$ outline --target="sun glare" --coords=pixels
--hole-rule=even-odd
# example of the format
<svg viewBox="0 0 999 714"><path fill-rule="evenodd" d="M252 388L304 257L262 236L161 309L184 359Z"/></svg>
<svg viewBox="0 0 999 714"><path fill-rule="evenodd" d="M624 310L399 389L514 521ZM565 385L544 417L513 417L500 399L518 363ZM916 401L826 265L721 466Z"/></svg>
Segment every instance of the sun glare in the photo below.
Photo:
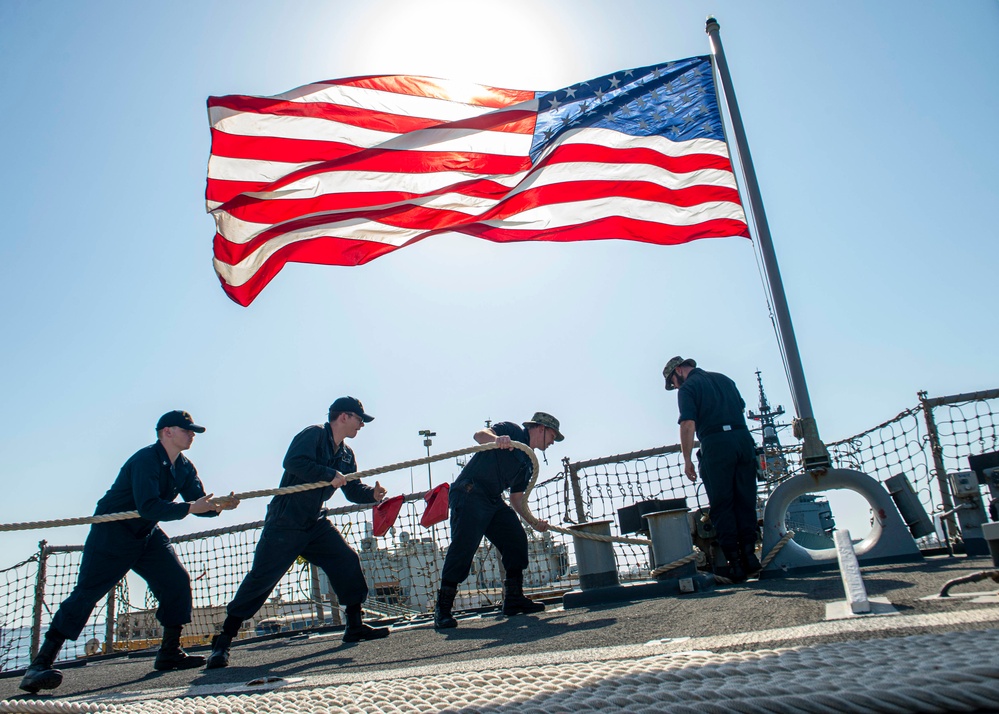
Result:
<svg viewBox="0 0 999 714"><path fill-rule="evenodd" d="M569 54L566 42L570 30L545 11L520 0L505 0L501 2L477 2L470 0L435 0L431 2L393 1L366 3L357 20L367 31L359 33L346 54L352 66L364 74L409 74L468 81L502 88L525 89L548 89L563 81Z"/></svg>

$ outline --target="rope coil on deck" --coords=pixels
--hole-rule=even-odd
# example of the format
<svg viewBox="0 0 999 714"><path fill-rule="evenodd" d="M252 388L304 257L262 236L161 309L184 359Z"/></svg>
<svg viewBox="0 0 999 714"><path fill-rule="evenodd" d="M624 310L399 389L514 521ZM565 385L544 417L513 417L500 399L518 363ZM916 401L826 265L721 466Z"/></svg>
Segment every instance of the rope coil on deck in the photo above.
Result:
<svg viewBox="0 0 999 714"><path fill-rule="evenodd" d="M948 598L950 589L957 585L973 583L979 582L983 580L990 579L999 584L999 570L993 570L991 571L982 571L965 576L956 578L949 581L943 586L939 594L940 598Z"/></svg>

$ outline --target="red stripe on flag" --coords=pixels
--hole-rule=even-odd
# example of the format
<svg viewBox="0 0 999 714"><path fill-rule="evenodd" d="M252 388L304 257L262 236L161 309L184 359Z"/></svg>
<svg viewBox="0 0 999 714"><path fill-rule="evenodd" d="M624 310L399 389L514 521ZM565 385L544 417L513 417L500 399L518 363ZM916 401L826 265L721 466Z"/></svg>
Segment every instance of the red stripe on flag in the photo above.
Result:
<svg viewBox="0 0 999 714"><path fill-rule="evenodd" d="M333 160L358 151L358 147L350 144L318 140L271 137L258 137L234 135L212 128L211 154L215 156L295 163L310 161L318 161Z"/></svg>
<svg viewBox="0 0 999 714"><path fill-rule="evenodd" d="M474 224L463 227L458 232L496 242L548 241L565 242L619 239L661 245L675 245L706 238L741 236L748 238L748 228L744 222L728 219L715 219L689 226L676 226L618 216L611 216L584 223L544 230L519 230Z"/></svg>
<svg viewBox="0 0 999 714"><path fill-rule="evenodd" d="M246 192L256 192L265 190L269 183L263 182L238 181L208 178L206 192L206 200L209 201L223 204Z"/></svg>
<svg viewBox="0 0 999 714"><path fill-rule="evenodd" d="M732 172L732 165L728 158L714 154L696 153L673 156L647 148L615 148L589 143L559 145L551 154L538 164L538 166L560 163L585 162L617 164L627 163L648 165L664 169L676 173L687 173L704 169L716 169Z"/></svg>

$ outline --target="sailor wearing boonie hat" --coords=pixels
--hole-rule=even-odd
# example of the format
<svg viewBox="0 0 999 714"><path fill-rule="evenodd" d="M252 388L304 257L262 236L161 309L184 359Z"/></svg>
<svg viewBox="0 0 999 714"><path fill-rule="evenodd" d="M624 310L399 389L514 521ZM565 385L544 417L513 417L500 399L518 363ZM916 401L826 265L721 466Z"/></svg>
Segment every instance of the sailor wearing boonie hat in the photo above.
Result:
<svg viewBox="0 0 999 714"><path fill-rule="evenodd" d="M512 446L513 440L543 451L553 443L564 440L558 419L544 412L536 412L522 427L512 422L500 422L476 432L473 438L479 444L495 443L504 448L475 453L449 490L451 542L446 555L435 610L435 628L442 629L457 627L452 611L459 584L468 577L475 553L484 535L499 550L506 573L503 613L509 616L544 611L544 605L530 600L523 594L523 571L529 563L527 537L518 515L525 512L524 495L533 475L531 463L526 455ZM542 520L535 526L540 532L548 529L548 523ZM503 500L502 493L509 488L511 506Z"/></svg>
<svg viewBox="0 0 999 714"><path fill-rule="evenodd" d="M704 371L696 366L696 361L677 356L670 359L663 370L667 390L678 390L680 438L685 473L692 482L697 480L692 454L695 433L700 445L697 455L700 474L710 506L710 518L717 532L717 539L728 563L727 569L718 572L736 583L760 571L760 563L755 553L758 530L756 508L757 500L755 443L747 428L744 413L746 405L733 380L723 374Z"/></svg>

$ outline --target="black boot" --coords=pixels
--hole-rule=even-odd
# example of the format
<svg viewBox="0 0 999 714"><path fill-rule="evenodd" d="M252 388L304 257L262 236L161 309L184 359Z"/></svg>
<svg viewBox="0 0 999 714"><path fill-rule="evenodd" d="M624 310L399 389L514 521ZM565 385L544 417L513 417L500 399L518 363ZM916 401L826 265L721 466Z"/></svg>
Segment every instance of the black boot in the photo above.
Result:
<svg viewBox="0 0 999 714"><path fill-rule="evenodd" d="M526 597L523 592L523 573L513 574L508 573L508 577L505 581L505 592L503 606L503 613L508 616L537 613L545 610L544 603L535 602Z"/></svg>
<svg viewBox="0 0 999 714"><path fill-rule="evenodd" d="M168 670L187 669L200 667L205 664L205 657L197 655L189 655L181 648L180 641L182 626L165 626L161 646L154 662L154 668L161 671Z"/></svg>
<svg viewBox="0 0 999 714"><path fill-rule="evenodd" d="M751 544L743 544L741 548L741 563L746 577L751 577L760 573L762 569L761 563L755 552L755 541Z"/></svg>
<svg viewBox="0 0 999 714"><path fill-rule="evenodd" d="M362 616L360 604L353 606L348 606L346 610L347 624L344 631L343 638L343 643L352 643L364 640L372 640L384 638L389 635L389 628L374 628L367 625L362 622Z"/></svg>
<svg viewBox="0 0 999 714"><path fill-rule="evenodd" d="M741 561L741 554L738 548L733 549L725 548L723 550L728 565L723 566L717 566L715 569L716 576L720 577L723 581L734 584L744 582L747 576Z"/></svg>
<svg viewBox="0 0 999 714"><path fill-rule="evenodd" d="M434 625L436 629L447 629L457 627L457 622L453 615L452 610L458 587L442 584L438 592L436 604L434 612Z"/></svg>
<svg viewBox="0 0 999 714"><path fill-rule="evenodd" d="M214 636L212 643L212 650L206 662L206 669L210 669L223 668L228 666L230 652L230 648L233 638L224 632Z"/></svg>
<svg viewBox="0 0 999 714"><path fill-rule="evenodd" d="M63 675L61 671L52 668L53 663L65 640L61 635L56 635L50 630L46 635L37 655L31 662L19 685L21 689L33 694L42 689L54 689L62 683Z"/></svg>

